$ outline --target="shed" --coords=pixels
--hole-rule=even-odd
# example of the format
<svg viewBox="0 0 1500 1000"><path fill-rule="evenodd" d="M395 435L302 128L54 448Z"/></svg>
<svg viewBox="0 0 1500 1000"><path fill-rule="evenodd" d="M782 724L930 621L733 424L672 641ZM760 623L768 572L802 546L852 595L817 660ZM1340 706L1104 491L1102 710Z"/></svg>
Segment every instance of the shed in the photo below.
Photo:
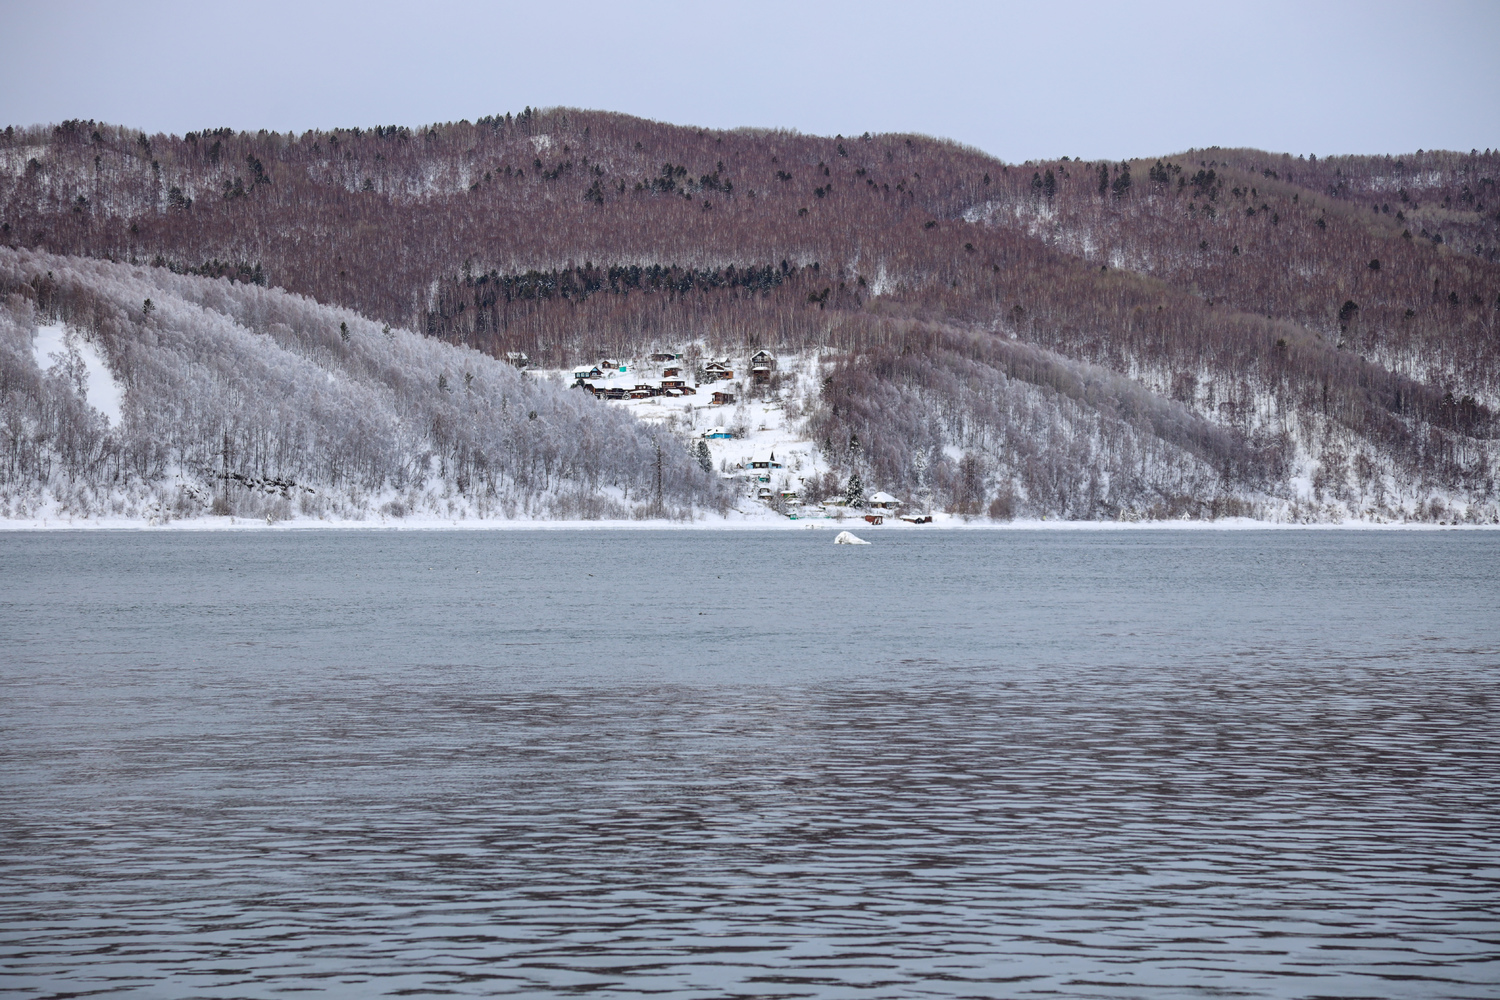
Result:
<svg viewBox="0 0 1500 1000"><path fill-rule="evenodd" d="M728 391L715 391L712 396L711 403L714 405L720 405L733 404L736 399L735 393Z"/></svg>

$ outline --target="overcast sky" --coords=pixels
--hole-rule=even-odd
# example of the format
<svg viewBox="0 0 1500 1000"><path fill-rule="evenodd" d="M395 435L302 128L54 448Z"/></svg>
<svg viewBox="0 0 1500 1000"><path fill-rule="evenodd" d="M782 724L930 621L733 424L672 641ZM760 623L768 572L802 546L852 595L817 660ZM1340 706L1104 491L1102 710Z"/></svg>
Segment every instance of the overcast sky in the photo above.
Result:
<svg viewBox="0 0 1500 1000"><path fill-rule="evenodd" d="M30 124L84 118L173 133L216 126L279 130L443 121L557 105L614 110L677 123L712 127L775 126L822 134L904 131L951 137L1011 161L1048 157L1127 158L1219 144L1318 154L1500 147L1500 2L1192 3L770 3L662 4L633 2L421 3L256 0L242 4L0 0L0 124Z"/></svg>

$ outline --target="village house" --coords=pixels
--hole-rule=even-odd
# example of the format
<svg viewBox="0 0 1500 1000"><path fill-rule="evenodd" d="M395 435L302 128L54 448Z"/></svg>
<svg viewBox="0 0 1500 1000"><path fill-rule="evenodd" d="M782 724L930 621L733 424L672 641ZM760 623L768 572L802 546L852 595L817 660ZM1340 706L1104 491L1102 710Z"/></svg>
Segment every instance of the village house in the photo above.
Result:
<svg viewBox="0 0 1500 1000"><path fill-rule="evenodd" d="M677 365L670 365L662 368L662 375L665 377L677 377L681 376L681 366Z"/></svg>
<svg viewBox="0 0 1500 1000"><path fill-rule="evenodd" d="M783 468L782 464L776 458L773 450L768 452L758 453L751 458L750 467L754 469L768 469Z"/></svg>
<svg viewBox="0 0 1500 1000"><path fill-rule="evenodd" d="M893 510L900 505L900 501L895 497L885 492L878 492L869 498L868 503L870 507L891 510Z"/></svg>
<svg viewBox="0 0 1500 1000"><path fill-rule="evenodd" d="M597 379L603 377L603 372L598 365L583 365L576 367L573 371L573 376L575 380Z"/></svg>
<svg viewBox="0 0 1500 1000"><path fill-rule="evenodd" d="M719 390L721 391L714 391L711 400L711 405L723 405L732 404L736 401L736 397L734 393L729 391Z"/></svg>
<svg viewBox="0 0 1500 1000"><path fill-rule="evenodd" d="M711 427L703 432L703 437L707 439L730 439L734 436L728 430L722 427Z"/></svg>
<svg viewBox="0 0 1500 1000"><path fill-rule="evenodd" d="M651 362L667 362L675 360L681 356L670 352L660 352L650 355Z"/></svg>
<svg viewBox="0 0 1500 1000"><path fill-rule="evenodd" d="M777 368L777 359L768 351L762 350L757 352L750 360L750 364L753 381L759 384L769 383L771 375Z"/></svg>
<svg viewBox="0 0 1500 1000"><path fill-rule="evenodd" d="M673 378L663 378L661 381L661 387L665 390L673 389L680 390L685 387L686 383L684 379L675 377Z"/></svg>
<svg viewBox="0 0 1500 1000"><path fill-rule="evenodd" d="M524 369L528 367L530 363L530 359L526 353L514 351L505 353L505 360L518 369Z"/></svg>
<svg viewBox="0 0 1500 1000"><path fill-rule="evenodd" d="M729 380L734 378L734 374L731 368L726 362L710 361L704 368L704 381L711 381Z"/></svg>

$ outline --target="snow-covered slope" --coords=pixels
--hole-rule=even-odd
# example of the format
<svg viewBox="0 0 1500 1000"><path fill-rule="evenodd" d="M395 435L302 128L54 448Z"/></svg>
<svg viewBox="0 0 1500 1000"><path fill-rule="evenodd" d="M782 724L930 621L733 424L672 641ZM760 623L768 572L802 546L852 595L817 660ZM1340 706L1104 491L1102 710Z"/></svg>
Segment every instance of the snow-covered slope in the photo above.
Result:
<svg viewBox="0 0 1500 1000"><path fill-rule="evenodd" d="M397 519L415 515L449 518L686 518L727 509L727 496L717 477L700 470L679 438L473 351L455 347L277 290L112 263L0 249L0 414L7 431L0 440L0 517L68 516L155 519L205 517Z"/></svg>

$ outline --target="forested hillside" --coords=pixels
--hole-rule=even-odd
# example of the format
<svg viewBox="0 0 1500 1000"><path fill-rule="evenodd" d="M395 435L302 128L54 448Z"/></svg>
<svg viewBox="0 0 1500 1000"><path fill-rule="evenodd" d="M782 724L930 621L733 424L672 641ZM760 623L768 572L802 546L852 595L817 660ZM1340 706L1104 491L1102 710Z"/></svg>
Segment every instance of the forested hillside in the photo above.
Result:
<svg viewBox="0 0 1500 1000"><path fill-rule="evenodd" d="M167 270L0 248L0 517L30 517L41 511L64 517L127 517L162 521L211 513L274 520L299 516L337 519L464 518L683 518L726 509L728 497L719 482L692 462L681 443L574 392L527 377L503 362L275 289L172 274ZM124 391L117 422L102 414L86 385L83 354L99 355ZM56 357L33 358L33 331L53 322L72 334Z"/></svg>
<svg viewBox="0 0 1500 1000"><path fill-rule="evenodd" d="M529 111L467 123L284 134L217 129L175 138L86 122L6 130L0 140L0 243L22 250L105 259L247 287L278 287L496 357L518 350L549 366L695 340L726 354L754 347L821 353L826 362L821 395L806 424L834 467L967 514L1110 517L1242 514L1282 519L1376 518L1495 519L1500 393L1500 152L1432 152L1320 159L1222 148L1137 161L1004 164L975 150L920 136L809 137L787 132L697 130L597 112Z"/></svg>

